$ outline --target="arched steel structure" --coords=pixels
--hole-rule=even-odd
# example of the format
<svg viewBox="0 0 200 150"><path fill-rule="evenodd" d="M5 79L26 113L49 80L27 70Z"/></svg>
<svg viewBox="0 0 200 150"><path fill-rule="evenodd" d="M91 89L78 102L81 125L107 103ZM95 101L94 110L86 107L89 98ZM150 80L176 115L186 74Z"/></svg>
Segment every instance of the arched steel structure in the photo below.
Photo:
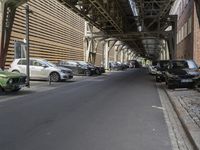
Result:
<svg viewBox="0 0 200 150"><path fill-rule="evenodd" d="M88 21L91 24L95 26L105 33L92 33L95 38L103 36L108 38L113 37L125 42L141 56L153 59L153 58L157 58L160 52L161 44L161 39L167 40L170 45L171 51L171 57L173 57L173 53L176 49L176 16L169 15L169 12L175 0L119 0L57 0ZM170 27L170 30L166 30L166 29Z"/></svg>
<svg viewBox="0 0 200 150"><path fill-rule="evenodd" d="M169 12L175 0L109 0L57 0L62 4L70 9L86 20L92 25L96 27L103 32L93 33L93 38L116 38L120 41L124 42L129 45L130 48L136 52L134 53L147 58L154 59L158 58L160 52L162 40L166 40L170 51L170 55L172 58L176 50L176 24L177 20L176 16L169 15ZM8 47L9 40L16 9L19 5L26 2L26 0L1 0L1 17L2 15L1 29L0 42L1 40L0 59L0 67L4 67L5 59ZM200 4L199 0L195 0L197 9L197 13L200 21Z"/></svg>

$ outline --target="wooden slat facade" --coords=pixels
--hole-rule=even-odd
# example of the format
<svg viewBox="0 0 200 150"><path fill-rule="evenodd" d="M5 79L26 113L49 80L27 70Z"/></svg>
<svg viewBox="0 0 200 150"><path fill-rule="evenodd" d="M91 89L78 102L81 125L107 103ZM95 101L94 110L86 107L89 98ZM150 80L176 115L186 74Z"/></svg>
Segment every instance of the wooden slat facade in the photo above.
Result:
<svg viewBox="0 0 200 150"><path fill-rule="evenodd" d="M84 36L84 24L85 26L84 20L74 13L55 0L30 0L30 9L33 13L30 14L30 56L33 57L45 58L46 59L53 62L63 59L74 60L84 60L83 40ZM20 41L22 42L25 38L25 13L24 6L20 6L17 10L11 36L6 63L7 67L13 61L14 57L14 41Z"/></svg>

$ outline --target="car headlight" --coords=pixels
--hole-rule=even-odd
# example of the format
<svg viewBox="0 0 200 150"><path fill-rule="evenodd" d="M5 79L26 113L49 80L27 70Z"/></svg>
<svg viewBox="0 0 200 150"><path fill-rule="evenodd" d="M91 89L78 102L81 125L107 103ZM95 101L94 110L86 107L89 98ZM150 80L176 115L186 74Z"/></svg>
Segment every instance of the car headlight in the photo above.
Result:
<svg viewBox="0 0 200 150"><path fill-rule="evenodd" d="M64 70L61 70L62 73L66 73L68 71Z"/></svg>
<svg viewBox="0 0 200 150"><path fill-rule="evenodd" d="M12 84L13 83L13 79L9 79L8 84Z"/></svg>

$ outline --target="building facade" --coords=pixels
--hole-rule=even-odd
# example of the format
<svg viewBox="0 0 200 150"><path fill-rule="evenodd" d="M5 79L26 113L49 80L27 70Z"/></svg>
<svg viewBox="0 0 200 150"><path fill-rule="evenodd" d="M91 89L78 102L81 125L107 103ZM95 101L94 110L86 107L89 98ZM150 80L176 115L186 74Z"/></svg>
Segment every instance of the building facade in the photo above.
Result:
<svg viewBox="0 0 200 150"><path fill-rule="evenodd" d="M64 6L56 0L30 0L29 4L31 12L30 15L30 24L29 22L30 30L30 57L34 57L46 59L53 62L56 62L60 60L85 60L85 50L84 46L85 32L85 20ZM16 58L25 57L26 53L25 42L26 44L25 37L26 37L25 32L26 31L25 24L25 4L18 8L15 17L8 49L6 60L5 68L8 68L11 62ZM96 55L96 59L94 63L98 65L102 64L103 56L104 44L104 40L98 44ZM112 50L110 54L110 60L114 60L114 50Z"/></svg>
<svg viewBox="0 0 200 150"><path fill-rule="evenodd" d="M171 11L171 14L175 14L178 15L177 26L177 45L176 58L179 59L194 59L199 65L200 63L200 29L197 15L196 10L196 8L194 0L177 0L174 5Z"/></svg>

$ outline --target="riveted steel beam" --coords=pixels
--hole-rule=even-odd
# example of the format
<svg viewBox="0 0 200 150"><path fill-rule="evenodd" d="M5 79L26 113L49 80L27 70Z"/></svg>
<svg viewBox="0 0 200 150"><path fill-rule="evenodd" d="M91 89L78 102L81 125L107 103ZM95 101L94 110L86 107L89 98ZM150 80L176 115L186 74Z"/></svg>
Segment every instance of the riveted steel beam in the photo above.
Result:
<svg viewBox="0 0 200 150"><path fill-rule="evenodd" d="M117 0L74 0L58 0L59 2L72 10L77 14L83 18L91 24L103 31L107 32L112 30L115 31L122 33L124 29L124 23L125 17L123 14L122 8L120 8L120 6Z"/></svg>
<svg viewBox="0 0 200 150"><path fill-rule="evenodd" d="M91 24L95 26L105 34L97 34L93 33L93 38L109 38L113 37L119 40L123 41L141 55L146 56L145 51L148 52L147 48L143 45L142 40L153 38L157 40L170 38L169 37L175 33L174 28L170 31L165 31L169 26L173 26L174 21L173 16L169 16L169 12L175 0L135 0L135 8L138 13L138 16L134 16L130 13L129 9L131 10L130 6L124 3L128 1L118 0L57 0L64 5L71 9L86 20ZM156 56L158 48L155 47ZM91 36L88 33L87 36Z"/></svg>

